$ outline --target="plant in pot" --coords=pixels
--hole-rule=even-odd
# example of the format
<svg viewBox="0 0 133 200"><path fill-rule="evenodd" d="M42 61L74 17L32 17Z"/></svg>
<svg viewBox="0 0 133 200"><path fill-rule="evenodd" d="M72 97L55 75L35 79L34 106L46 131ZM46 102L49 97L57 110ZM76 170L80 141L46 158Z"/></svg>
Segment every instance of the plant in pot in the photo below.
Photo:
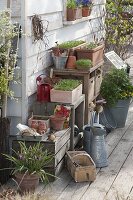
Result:
<svg viewBox="0 0 133 200"><path fill-rule="evenodd" d="M90 0L82 0L82 17L86 17L90 15L92 6L92 1Z"/></svg>
<svg viewBox="0 0 133 200"><path fill-rule="evenodd" d="M63 53L64 53L69 56L70 55L75 55L75 50L83 47L84 45L85 47L86 42L83 40L69 40L71 41L66 41L59 44L57 43L59 42L56 42L56 46L54 47L52 47L52 50L55 56L56 54L57 56Z"/></svg>
<svg viewBox="0 0 133 200"><path fill-rule="evenodd" d="M67 21L75 21L76 19L76 1L74 0L67 0L67 5L66 3L67 11Z"/></svg>
<svg viewBox="0 0 133 200"><path fill-rule="evenodd" d="M64 69L65 68L68 57L68 51L67 50L61 51L59 47L58 41L56 42L54 43L56 43L56 47L53 48L52 53L53 62L56 69Z"/></svg>
<svg viewBox="0 0 133 200"><path fill-rule="evenodd" d="M100 63L103 62L104 58L103 60L104 54L104 44L95 40L94 42L87 43L82 49L78 49L76 50L77 54L77 59L90 59L92 61L92 65L95 66Z"/></svg>
<svg viewBox="0 0 133 200"><path fill-rule="evenodd" d="M133 86L126 72L122 69L115 69L117 68L113 69L104 76L103 79L100 90L100 93L102 96L107 102L107 104L104 110L106 115L106 112L109 116L110 114L110 118L112 117L114 122L116 123L116 127L124 127L125 125L127 115L130 102L131 98L133 95Z"/></svg>
<svg viewBox="0 0 133 200"><path fill-rule="evenodd" d="M51 128L54 130L62 130L64 128L68 128L69 126L69 122L71 110L71 107L69 106L60 105L56 105L55 109L54 110L54 115L50 116L50 120Z"/></svg>
<svg viewBox="0 0 133 200"><path fill-rule="evenodd" d="M13 153L13 155L4 154L5 158L11 162L13 166L13 167L9 169L12 169L12 175L16 176L15 177L15 179L18 185L18 189L22 192L28 192L32 191L33 192L35 190L39 183L39 178L42 182L47 183L49 179L48 175L49 176L53 176L45 171L44 167L46 167L49 162L53 159L53 156L47 152L47 150L44 151L43 148L44 148L42 144L40 143L39 142L31 146L27 147L25 143L23 142L19 142L19 151L12 149Z"/></svg>
<svg viewBox="0 0 133 200"><path fill-rule="evenodd" d="M82 86L81 81L72 79L63 79L61 80L56 84L55 85L53 89L52 88L50 92L51 102L71 103L74 103L77 99L78 98L82 95Z"/></svg>
<svg viewBox="0 0 133 200"><path fill-rule="evenodd" d="M92 67L92 61L88 59L80 59L76 61L76 68L79 69L83 70L86 69L88 70L89 69Z"/></svg>

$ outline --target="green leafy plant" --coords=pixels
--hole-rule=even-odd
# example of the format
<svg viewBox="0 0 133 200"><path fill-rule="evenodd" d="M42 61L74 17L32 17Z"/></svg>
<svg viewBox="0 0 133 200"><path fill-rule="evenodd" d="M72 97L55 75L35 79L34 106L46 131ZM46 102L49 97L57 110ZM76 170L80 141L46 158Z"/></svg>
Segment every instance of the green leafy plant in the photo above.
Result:
<svg viewBox="0 0 133 200"><path fill-rule="evenodd" d="M77 87L81 84L81 81L72 79L64 79L60 80L56 85L55 83L54 89L56 90L71 91Z"/></svg>
<svg viewBox="0 0 133 200"><path fill-rule="evenodd" d="M76 68L79 69L90 69L88 68L92 67L92 61L88 59L80 59L76 61Z"/></svg>
<svg viewBox="0 0 133 200"><path fill-rule="evenodd" d="M84 43L86 42L82 40L78 40L80 41L70 41L64 42L60 44L59 43L59 48L69 49L75 47Z"/></svg>
<svg viewBox="0 0 133 200"><path fill-rule="evenodd" d="M68 0L66 5L68 9L69 8L75 9L77 6L76 5L76 1L74 0Z"/></svg>
<svg viewBox="0 0 133 200"><path fill-rule="evenodd" d="M14 71L13 69L16 62L16 51L15 53L12 49L12 40L17 34L18 36L18 31L15 25L12 24L10 20L10 15L9 11L2 11L4 12L0 12L0 95L6 94L8 96L13 96L13 92L10 89L9 85L9 81L13 80L13 75Z"/></svg>
<svg viewBox="0 0 133 200"><path fill-rule="evenodd" d="M105 75L102 82L100 92L101 96L106 99L108 105L114 105L118 100L127 99L133 96L133 86L126 72L122 69L123 70L117 69L113 69Z"/></svg>
<svg viewBox="0 0 133 200"><path fill-rule="evenodd" d="M86 49L93 49L100 45L99 43L91 42L86 45Z"/></svg>
<svg viewBox="0 0 133 200"><path fill-rule="evenodd" d="M48 181L48 177L49 175L53 176L50 174L45 172L44 168L53 158L53 156L45 150L44 152L43 147L43 145L39 143L36 144L32 146L27 147L25 143L23 142L19 142L20 150L21 151L17 151L13 150L12 149L14 156L3 154L6 158L8 160L12 162L13 166L12 170L12 174L20 173L25 174L36 174L40 177L41 181L46 182Z"/></svg>
<svg viewBox="0 0 133 200"><path fill-rule="evenodd" d="M111 0L107 0L106 4L106 8L105 27L106 32L105 39L105 48L107 52L113 50L122 58L125 59L128 57L129 53L129 48L132 44L133 39L132 35L133 25L133 18L128 11L129 8L127 7L131 6L132 2L133 1L125 0L126 1L120 0L113 1ZM123 3L127 5L125 7L123 4ZM126 12L126 16L125 14Z"/></svg>

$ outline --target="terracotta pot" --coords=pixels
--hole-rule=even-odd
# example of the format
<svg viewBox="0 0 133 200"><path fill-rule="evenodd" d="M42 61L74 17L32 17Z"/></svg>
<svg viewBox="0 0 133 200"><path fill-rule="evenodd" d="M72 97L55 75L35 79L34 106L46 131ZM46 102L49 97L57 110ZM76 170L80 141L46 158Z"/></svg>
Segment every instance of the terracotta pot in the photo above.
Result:
<svg viewBox="0 0 133 200"><path fill-rule="evenodd" d="M83 49L78 49L76 50L77 54L77 60L82 59L90 59L92 61L92 65L95 66L101 62L103 62L104 50L104 44L100 45L97 47L93 49L87 49L81 48Z"/></svg>
<svg viewBox="0 0 133 200"><path fill-rule="evenodd" d="M88 7L82 7L82 17L86 17L90 15L91 11L92 10Z"/></svg>
<svg viewBox="0 0 133 200"><path fill-rule="evenodd" d="M76 56L69 56L68 59L66 66L67 69L75 69L76 67Z"/></svg>
<svg viewBox="0 0 133 200"><path fill-rule="evenodd" d="M64 121L65 121L65 117L52 115L51 117L50 115L50 124L51 128L58 131L63 129Z"/></svg>
<svg viewBox="0 0 133 200"><path fill-rule="evenodd" d="M39 184L39 176L35 174L29 175L18 173L14 175L16 176L15 177L17 184L18 182L18 186L19 190L23 193L24 192L34 192L36 188Z"/></svg>
<svg viewBox="0 0 133 200"><path fill-rule="evenodd" d="M67 21L75 21L76 19L76 9L67 8Z"/></svg>

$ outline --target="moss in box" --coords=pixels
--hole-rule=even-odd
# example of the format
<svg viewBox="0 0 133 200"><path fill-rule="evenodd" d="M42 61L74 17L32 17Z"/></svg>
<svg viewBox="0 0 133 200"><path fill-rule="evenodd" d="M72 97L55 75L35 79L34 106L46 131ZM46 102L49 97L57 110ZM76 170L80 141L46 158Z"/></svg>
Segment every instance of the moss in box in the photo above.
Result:
<svg viewBox="0 0 133 200"><path fill-rule="evenodd" d="M59 48L69 49L75 47L84 43L86 42L82 40L78 40L80 41L70 41L64 42L60 44L59 43Z"/></svg>
<svg viewBox="0 0 133 200"><path fill-rule="evenodd" d="M88 68L92 67L92 61L88 59L80 59L76 61L76 68L79 69L90 69Z"/></svg>
<svg viewBox="0 0 133 200"><path fill-rule="evenodd" d="M54 87L55 91L56 90L71 91L77 87L81 84L81 81L72 79L63 79L59 81Z"/></svg>

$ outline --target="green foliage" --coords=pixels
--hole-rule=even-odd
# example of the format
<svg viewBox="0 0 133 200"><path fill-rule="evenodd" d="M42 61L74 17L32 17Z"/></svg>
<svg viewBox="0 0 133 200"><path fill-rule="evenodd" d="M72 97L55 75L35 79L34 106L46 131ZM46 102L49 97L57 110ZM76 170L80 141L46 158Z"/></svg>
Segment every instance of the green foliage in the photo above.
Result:
<svg viewBox="0 0 133 200"><path fill-rule="evenodd" d="M81 84L82 83L78 80L70 79L64 79L60 80L56 85L55 83L54 89L56 90L71 91Z"/></svg>
<svg viewBox="0 0 133 200"><path fill-rule="evenodd" d="M97 47L98 46L100 45L97 43L91 42L86 45L86 49L93 49Z"/></svg>
<svg viewBox="0 0 133 200"><path fill-rule="evenodd" d="M114 50L118 55L124 59L128 56L129 46L131 46L132 40L133 40L132 36L133 26L133 17L131 17L130 12L131 11L128 11L133 9L129 8L131 6L132 2L131 0L125 0L127 1L121 0L117 0L113 1L111 0L107 0L106 7L106 16L105 20L106 32L106 39L105 41L106 51ZM125 7L123 4L123 3L127 5ZM128 17L125 17L125 13L126 15Z"/></svg>
<svg viewBox="0 0 133 200"><path fill-rule="evenodd" d="M92 61L88 59L80 59L76 61L76 65L77 69L90 69L88 68L92 67Z"/></svg>
<svg viewBox="0 0 133 200"><path fill-rule="evenodd" d="M10 90L9 85L9 81L13 80L13 70L14 64L16 61L16 56L13 52L11 48L11 43L13 38L18 34L15 30L15 26L11 23L10 18L10 13L7 11L2 11L4 12L0 12L0 95L6 94L9 96L13 96L13 92ZM6 69L7 67L8 65L8 70Z"/></svg>
<svg viewBox="0 0 133 200"><path fill-rule="evenodd" d="M13 72L11 71L12 69L10 71L7 78L6 73L6 72L5 68L0 68L0 95L7 94L9 96L13 96L13 92L9 89L8 85L9 81L13 79Z"/></svg>
<svg viewBox="0 0 133 200"><path fill-rule="evenodd" d="M103 98L105 98L107 102L109 105L113 105L119 100L123 99L127 99L133 96L133 87L128 76L124 70L116 69L112 69L111 71L104 76L101 86L100 92Z"/></svg>
<svg viewBox="0 0 133 200"><path fill-rule="evenodd" d="M67 3L67 8L71 8L74 9L78 6L76 6L76 1L74 0L68 0Z"/></svg>
<svg viewBox="0 0 133 200"><path fill-rule="evenodd" d="M64 42L58 45L60 49L61 48L68 49L75 47L84 43L86 42L82 40L78 40L80 41L70 41Z"/></svg>
<svg viewBox="0 0 133 200"><path fill-rule="evenodd" d="M19 142L20 147L20 151L17 151L13 150L15 156L13 156L5 154L3 155L5 156L7 160L11 161L13 164L13 169L12 173L14 174L18 172L21 173L35 174L39 175L40 178L43 182L48 181L47 175L51 175L47 173L46 173L44 169L44 168L53 158L53 156L47 152L47 150L44 151L43 149L43 145L38 142L38 143L32 146L27 147L24 142Z"/></svg>

